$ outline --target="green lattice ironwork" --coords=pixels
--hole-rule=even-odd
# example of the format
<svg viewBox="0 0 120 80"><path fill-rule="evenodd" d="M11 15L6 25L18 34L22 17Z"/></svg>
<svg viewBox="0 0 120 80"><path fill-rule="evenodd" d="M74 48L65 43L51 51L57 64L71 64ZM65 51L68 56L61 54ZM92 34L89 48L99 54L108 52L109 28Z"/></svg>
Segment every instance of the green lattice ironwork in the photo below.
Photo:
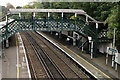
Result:
<svg viewBox="0 0 120 80"><path fill-rule="evenodd" d="M100 35L98 34L98 30L97 27L99 26L94 27L92 27L86 24L86 23L90 23L88 21L90 20L91 21L95 23L96 23L96 26L98 23L102 23L104 22L100 22L94 19L87 14L86 13L86 12L82 10L72 9L10 9L9 11L10 13L3 17L8 17L10 15L19 14L19 19L16 19L11 22L6 24L4 27L0 28L0 37L2 37L2 40L0 40L0 43L5 40L12 36L13 35L18 32L25 31L75 31L82 34L87 37L91 35L93 42L94 40L95 54L97 54L97 45L99 36L101 36L103 33L103 31ZM37 13L38 12L43 12L48 13L48 17L47 18L49 19L35 19L35 13ZM62 18L61 20L57 20L56 18L56 20L50 19L50 13L52 13L53 12L58 13L62 13ZM63 13L71 13L69 14L73 13L75 14L75 18L74 20L70 20L66 19L68 20L63 19ZM29 19L21 19L21 13L25 13L26 12L31 12L32 14L33 15L31 20ZM77 20L77 14L78 14L82 15L86 17L86 21L85 22L80 20ZM81 44L79 41L79 45L81 48L81 45L86 43L88 41L85 41L85 42ZM8 22L8 18L5 19L7 19L7 23ZM33 14L34 12L34 16Z"/></svg>
<svg viewBox="0 0 120 80"><path fill-rule="evenodd" d="M16 19L6 25L2 28L0 30L3 34L2 36L3 40L5 40L14 34L18 32L25 31L76 31L84 34L84 35L93 37L94 40L95 36L95 29L92 28L87 25L79 20L54 20L38 19L34 19L30 20L26 19Z"/></svg>

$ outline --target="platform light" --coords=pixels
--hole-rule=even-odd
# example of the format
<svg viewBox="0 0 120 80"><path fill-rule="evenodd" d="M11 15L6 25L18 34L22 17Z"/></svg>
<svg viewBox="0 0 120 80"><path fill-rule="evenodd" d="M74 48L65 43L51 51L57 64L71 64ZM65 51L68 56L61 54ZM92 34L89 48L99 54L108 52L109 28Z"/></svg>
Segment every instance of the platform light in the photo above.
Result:
<svg viewBox="0 0 120 80"><path fill-rule="evenodd" d="M69 39L68 37L66 41L70 41L70 37Z"/></svg>
<svg viewBox="0 0 120 80"><path fill-rule="evenodd" d="M54 34L57 36L58 36L58 33Z"/></svg>
<svg viewBox="0 0 120 80"><path fill-rule="evenodd" d="M98 30L98 23L96 23L96 27Z"/></svg>
<svg viewBox="0 0 120 80"><path fill-rule="evenodd" d="M50 17L50 13L48 11L48 17Z"/></svg>
<svg viewBox="0 0 120 80"><path fill-rule="evenodd" d="M77 13L75 13L75 17L77 17Z"/></svg>
<svg viewBox="0 0 120 80"><path fill-rule="evenodd" d="M62 18L63 16L63 11L62 13Z"/></svg>
<svg viewBox="0 0 120 80"><path fill-rule="evenodd" d="M35 18L35 11L33 17Z"/></svg>
<svg viewBox="0 0 120 80"><path fill-rule="evenodd" d="M91 42L92 41L92 37L88 37L89 42Z"/></svg>
<svg viewBox="0 0 120 80"><path fill-rule="evenodd" d="M19 13L19 17L21 17L21 13Z"/></svg>

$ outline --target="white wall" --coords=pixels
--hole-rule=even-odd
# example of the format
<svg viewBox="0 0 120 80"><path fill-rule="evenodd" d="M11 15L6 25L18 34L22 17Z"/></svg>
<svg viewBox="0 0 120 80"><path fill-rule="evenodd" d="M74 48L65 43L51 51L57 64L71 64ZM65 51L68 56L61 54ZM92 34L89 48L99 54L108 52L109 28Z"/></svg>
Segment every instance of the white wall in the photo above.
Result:
<svg viewBox="0 0 120 80"><path fill-rule="evenodd" d="M107 52L107 47L113 48L112 47L112 43L102 43L98 45L98 48L101 53Z"/></svg>

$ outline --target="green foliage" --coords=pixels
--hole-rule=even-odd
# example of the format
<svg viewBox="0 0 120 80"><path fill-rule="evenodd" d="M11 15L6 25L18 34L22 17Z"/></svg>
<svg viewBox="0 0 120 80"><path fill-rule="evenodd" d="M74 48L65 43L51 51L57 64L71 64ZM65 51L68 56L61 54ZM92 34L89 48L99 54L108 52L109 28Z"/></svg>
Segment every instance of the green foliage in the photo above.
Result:
<svg viewBox="0 0 120 80"><path fill-rule="evenodd" d="M110 11L112 7L116 5L116 3L113 3L109 2L111 3L106 2L102 3L104 2L100 3L96 3L90 2L85 3L87 2L41 2L43 3L37 2L32 2L27 5L22 8L30 8L34 9L32 8L43 9L82 9L88 13L86 14L88 14L97 20L102 21L106 20L106 19L111 12L112 11ZM71 16L74 16L72 15L70 16L68 15L65 16L71 18ZM60 17L59 14L58 17Z"/></svg>
<svg viewBox="0 0 120 80"><path fill-rule="evenodd" d="M16 9L21 9L22 7L21 6L17 6Z"/></svg>
<svg viewBox="0 0 120 80"><path fill-rule="evenodd" d="M107 19L106 18L106 22L107 22L109 27L108 28L109 32L108 30L108 37L111 38L113 37L113 31L110 30L113 30L115 27L116 31L119 27L119 23L117 19L118 19L118 9L113 9L112 8L111 13ZM118 38L118 37L117 36L117 38Z"/></svg>
<svg viewBox="0 0 120 80"><path fill-rule="evenodd" d="M119 48L120 44L120 40L119 42L120 38L120 9L119 11L120 7L120 4L119 3L115 3L117 4L111 9L111 12L106 20L106 21L108 24L108 36L109 38L113 38L114 31L113 30L115 27L116 31L116 45L118 50L120 50L120 46Z"/></svg>
<svg viewBox="0 0 120 80"><path fill-rule="evenodd" d="M114 27L116 29L116 33L117 47L120 46L119 43L120 45L120 40L119 42L120 38L120 10L119 12L120 6L120 1L119 3L117 2L103 2L99 3L95 2L97 3L89 2L42 2L44 3L36 2L32 2L27 5L22 8L30 8L34 9L32 8L43 9L81 9L83 10L88 14L94 18L99 21L106 21L104 22L108 23L108 36L109 38L113 38L113 31ZM61 19L61 14L57 13L51 13L51 16L49 16L53 19ZM48 15L44 13L40 13L40 14L35 17L38 18L46 18L48 17L44 17ZM74 19L74 14L70 15L66 14L64 14L64 18ZM33 13L27 13L26 16L28 18L30 18L29 14L30 15ZM83 18L79 17L77 17L77 19L82 19L83 21ZM56 16L57 14L57 18Z"/></svg>

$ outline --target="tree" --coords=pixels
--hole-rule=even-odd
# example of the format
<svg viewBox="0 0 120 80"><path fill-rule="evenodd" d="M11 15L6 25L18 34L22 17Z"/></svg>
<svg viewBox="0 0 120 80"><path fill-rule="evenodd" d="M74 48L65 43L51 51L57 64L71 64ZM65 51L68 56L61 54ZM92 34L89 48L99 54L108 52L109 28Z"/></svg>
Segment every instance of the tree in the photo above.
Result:
<svg viewBox="0 0 120 80"><path fill-rule="evenodd" d="M8 13L9 9L15 9L15 8L11 3L7 3L7 8L6 6L7 10Z"/></svg>
<svg viewBox="0 0 120 80"><path fill-rule="evenodd" d="M120 51L120 9L119 11L120 7L120 4L119 3L115 3L117 4L111 9L111 12L106 20L106 23L108 23L108 36L109 38L113 38L114 31L113 30L115 27L116 31L116 45L118 50Z"/></svg>
<svg viewBox="0 0 120 80"><path fill-rule="evenodd" d="M21 6L17 6L16 9L21 9L22 7Z"/></svg>
<svg viewBox="0 0 120 80"><path fill-rule="evenodd" d="M94 2L96 3L90 2L41 2L43 3L39 2L32 2L27 5L22 8L31 8L46 9L81 9L83 10L88 14L94 18L99 21L105 21L108 25L108 37L112 39L113 37L113 30L115 27L116 31L116 35L117 47L120 51L120 46L119 48L120 44L120 2L99 2L101 3ZM51 18L55 19L59 18L60 19L61 17L62 16L57 13L51 13ZM66 17L70 19L74 19L74 15L68 15L64 14L64 17ZM40 17L42 18L46 16L46 14L42 13L41 12L42 16L38 15L37 14L36 18ZM27 15L28 19L29 18L31 17ZM30 13L26 13L30 15L32 14ZM57 16L57 17L55 16L56 14Z"/></svg>

